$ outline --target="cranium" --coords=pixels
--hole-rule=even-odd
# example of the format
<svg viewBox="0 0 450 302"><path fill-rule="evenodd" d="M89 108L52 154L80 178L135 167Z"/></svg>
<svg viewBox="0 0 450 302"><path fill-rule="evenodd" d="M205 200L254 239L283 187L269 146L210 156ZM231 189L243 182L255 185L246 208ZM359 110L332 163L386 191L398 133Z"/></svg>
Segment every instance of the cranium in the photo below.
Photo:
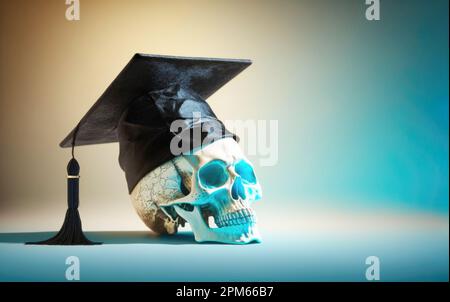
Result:
<svg viewBox="0 0 450 302"><path fill-rule="evenodd" d="M231 138L225 138L216 141L188 155L181 155L155 169L142 178L131 193L132 202L142 220L155 232L160 233L175 234L180 225L184 226L185 221L189 223L194 233L196 241L201 242L208 241L243 244L255 241L260 242L260 236L256 226L256 217L250 206L252 202L261 199L261 188L254 172L253 166L244 155L237 142Z"/></svg>

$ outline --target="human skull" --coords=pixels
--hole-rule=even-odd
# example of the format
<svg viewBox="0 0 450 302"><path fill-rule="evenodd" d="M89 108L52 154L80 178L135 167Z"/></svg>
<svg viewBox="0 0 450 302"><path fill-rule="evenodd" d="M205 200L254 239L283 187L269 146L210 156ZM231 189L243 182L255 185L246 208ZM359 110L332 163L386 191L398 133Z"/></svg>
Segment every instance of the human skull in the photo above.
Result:
<svg viewBox="0 0 450 302"><path fill-rule="evenodd" d="M188 221L193 231L196 241L201 242L210 241L228 243L242 244L262 241L256 226L256 217L250 205L254 201L261 199L261 187L257 179L252 165L244 155L237 142L231 138L224 138L212 143L190 155L181 155L155 169L142 178L131 193L131 198L134 206L144 223L155 232L164 234L175 234L179 226Z"/></svg>

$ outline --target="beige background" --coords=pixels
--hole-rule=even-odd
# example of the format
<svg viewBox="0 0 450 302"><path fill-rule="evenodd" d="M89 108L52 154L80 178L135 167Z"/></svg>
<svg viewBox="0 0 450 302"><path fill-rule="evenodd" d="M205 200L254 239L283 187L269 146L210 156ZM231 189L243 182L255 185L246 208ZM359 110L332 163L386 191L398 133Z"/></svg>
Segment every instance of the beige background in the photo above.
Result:
<svg viewBox="0 0 450 302"><path fill-rule="evenodd" d="M289 7L277 12L272 9L276 5L260 1L257 9L252 1L247 2L181 1L106 1L81 1L81 21L70 22L65 19L66 6L63 0L43 1L0 1L0 20L1 24L0 45L0 134L2 145L0 164L1 172L0 192L1 230L33 229L38 230L56 229L62 220L66 205L65 168L70 155L69 150L59 148L58 144L91 106L135 52L189 56L204 56L254 59L255 64L211 98L212 107L222 119L241 118L263 118L264 109L256 113L251 106L270 106L257 100L262 96L268 97L276 92L255 90L261 83L274 80L270 73L281 67L272 64L271 58L277 50L272 45L279 43L276 25L271 23L272 15L289 12ZM109 144L77 148L76 153L81 165L81 212L85 226L90 229L143 228L129 202L123 173L117 164L118 144ZM230 104L245 104L237 114ZM265 34L254 34L264 30Z"/></svg>

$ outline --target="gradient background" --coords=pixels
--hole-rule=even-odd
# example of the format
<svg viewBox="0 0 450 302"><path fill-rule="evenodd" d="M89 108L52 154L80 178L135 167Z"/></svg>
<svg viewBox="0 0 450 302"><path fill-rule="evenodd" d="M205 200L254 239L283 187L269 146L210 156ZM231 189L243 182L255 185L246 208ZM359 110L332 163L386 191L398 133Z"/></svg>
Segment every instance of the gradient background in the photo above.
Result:
<svg viewBox="0 0 450 302"><path fill-rule="evenodd" d="M365 1L123 1L81 0L81 21L70 22L65 19L66 1L0 1L0 139L2 146L0 161L0 280L62 280L64 273L49 270L55 260L75 252L94 264L84 280L172 280L176 272L178 280L269 280L364 280L365 256L379 255L384 266L382 280L448 280L449 146L449 86L448 1L381 1L381 21L371 23L365 19ZM274 167L259 167L257 157L252 157L265 194L261 203L255 205L265 243L237 248L218 245L196 245L189 241L183 246L155 238L150 251L165 256L208 252L210 263L217 263L216 254L242 263L237 274L226 267L212 269L187 263L180 276L180 262L171 271L161 266L161 273L149 277L143 265L123 264L118 275L104 267L95 267L96 259L109 255L114 259L114 246L68 249L24 246L20 244L30 233L57 230L62 222L66 206L66 166L70 152L57 146L136 52L172 55L253 59L253 65L212 96L208 101L221 119L262 119L279 121L279 161ZM146 231L129 202L124 175L117 163L118 144L78 147L76 153L81 166L81 213L85 230L96 231L92 236L113 236L111 231ZM134 243L118 247L135 255L146 255L147 232L117 233L122 243Z"/></svg>

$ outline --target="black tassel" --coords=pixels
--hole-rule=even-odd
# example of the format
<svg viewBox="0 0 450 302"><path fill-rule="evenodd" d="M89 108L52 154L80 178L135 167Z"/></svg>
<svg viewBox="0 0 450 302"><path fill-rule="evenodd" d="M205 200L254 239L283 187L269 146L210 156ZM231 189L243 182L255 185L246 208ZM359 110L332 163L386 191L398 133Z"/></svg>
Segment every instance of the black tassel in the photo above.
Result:
<svg viewBox="0 0 450 302"><path fill-rule="evenodd" d="M67 209L64 222L59 232L53 237L44 241L34 242L28 242L25 244L50 245L87 245L102 244L97 242L93 242L86 238L82 230L82 224L78 210L79 200L79 177L80 167L74 156L75 137L79 128L77 127L74 132L72 146L72 157L67 166L67 191L68 209Z"/></svg>

